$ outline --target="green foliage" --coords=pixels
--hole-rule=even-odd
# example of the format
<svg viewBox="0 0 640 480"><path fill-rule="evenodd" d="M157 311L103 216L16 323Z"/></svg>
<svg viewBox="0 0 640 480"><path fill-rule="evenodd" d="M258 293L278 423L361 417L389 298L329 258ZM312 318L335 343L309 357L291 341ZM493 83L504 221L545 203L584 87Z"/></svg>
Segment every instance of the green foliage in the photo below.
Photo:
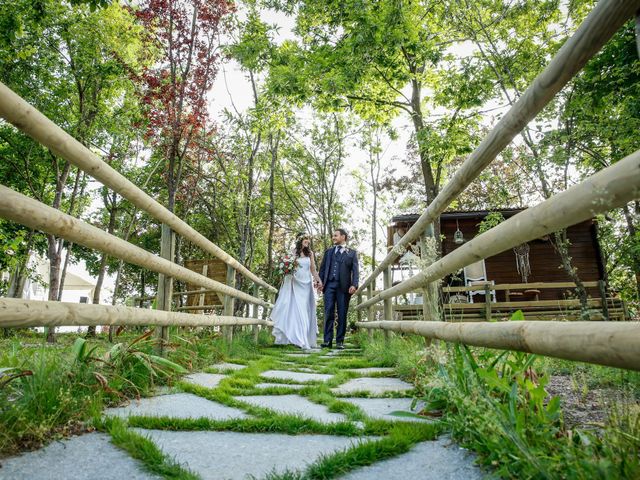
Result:
<svg viewBox="0 0 640 480"><path fill-rule="evenodd" d="M504 216L499 212L489 212L486 216L478 225L478 235L479 235L487 231L501 223L505 220Z"/></svg>
<svg viewBox="0 0 640 480"><path fill-rule="evenodd" d="M518 352L498 352L482 349L473 350L461 345L442 346L437 344L424 350L407 339L400 341L394 338L395 346L404 344L405 356L412 354L420 358L428 375L418 379L417 389L423 388L426 413L442 418L456 439L468 448L478 453L481 462L501 478L567 478L571 479L612 478L634 478L640 471L640 462L637 457L640 424L638 411L612 408L610 420L599 430L588 430L583 428L565 429L563 418L563 404L559 397L548 397L547 388L551 372L558 370L558 362ZM563 366L583 369L591 378L618 384L616 380L618 372L608 368L561 362ZM381 335L371 341L363 334L359 339L365 349L365 355L379 355L384 349L385 344ZM632 376L627 380L634 384L635 372L624 372Z"/></svg>
<svg viewBox="0 0 640 480"><path fill-rule="evenodd" d="M167 479L190 480L199 480L199 476L183 467L174 460L166 455L149 439L131 430L123 420L116 418L108 418L98 423L98 427L109 433L114 444L124 450L134 458L140 460L148 471L158 474Z"/></svg>
<svg viewBox="0 0 640 480"><path fill-rule="evenodd" d="M171 381L172 376L188 371L180 365L149 353L153 346L148 333L130 341L117 344L105 351L102 344L90 344L85 338L77 338L72 345L64 349L20 346L23 335L12 341L5 341L0 356L0 365L6 365L0 373L0 452L9 453L21 448L32 448L40 446L52 436L76 430L87 429L86 422L99 415L103 406L148 393L155 384Z"/></svg>

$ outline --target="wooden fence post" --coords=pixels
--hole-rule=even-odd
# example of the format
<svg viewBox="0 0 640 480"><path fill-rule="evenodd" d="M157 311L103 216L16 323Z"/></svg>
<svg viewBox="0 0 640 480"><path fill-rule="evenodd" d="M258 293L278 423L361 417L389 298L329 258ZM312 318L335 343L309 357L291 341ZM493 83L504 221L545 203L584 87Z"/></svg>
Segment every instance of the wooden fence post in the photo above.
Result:
<svg viewBox="0 0 640 480"><path fill-rule="evenodd" d="M157 301L156 310L171 311L173 288L173 278L160 273L158 278ZM161 227L161 241L160 256L163 258L173 262L175 258L175 234L168 225L163 223ZM156 330L156 336L158 343L156 349L159 355L164 355L165 345L168 341L168 327L161 327Z"/></svg>
<svg viewBox="0 0 640 480"><path fill-rule="evenodd" d="M253 336L253 340L256 345L258 344L259 332L259 325L253 325L252 328ZM252 316L254 319L258 319L258 305L253 303L252 307ZM259 285L254 283L254 296L259 297Z"/></svg>
<svg viewBox="0 0 640 480"><path fill-rule="evenodd" d="M393 320L393 312L392 301L391 297L384 300L383 304L384 320ZM384 269L383 276L383 285L384 291L391 287L392 281L392 276L391 268L390 266ZM390 333L388 330L384 330L385 340L388 342L390 338Z"/></svg>
<svg viewBox="0 0 640 480"><path fill-rule="evenodd" d="M436 321L442 319L439 297L439 282L431 282L422 288L423 296L423 312L424 320ZM420 254L422 262L422 267L424 268L432 264L437 260L436 256L437 254L435 232L433 223L430 223L426 228L420 237ZM433 247L429 246L430 241L434 243Z"/></svg>
<svg viewBox="0 0 640 480"><path fill-rule="evenodd" d="M602 310L603 316L605 320L610 320L607 301L606 290L606 284L604 280L599 280L598 283L599 290L602 301Z"/></svg>
<svg viewBox="0 0 640 480"><path fill-rule="evenodd" d="M223 315L228 316L234 316L235 298L225 294L224 299L224 304ZM229 265L227 268L226 284L235 288L236 270ZM230 344L233 339L233 326L223 327L223 335L226 341Z"/></svg>
<svg viewBox="0 0 640 480"><path fill-rule="evenodd" d="M369 306L368 308L367 306L367 321L369 322L374 321L374 313L373 306ZM373 293L375 280L369 284L367 288L367 299L369 299L373 297ZM373 331L372 329L368 329L368 331L370 339L373 339Z"/></svg>

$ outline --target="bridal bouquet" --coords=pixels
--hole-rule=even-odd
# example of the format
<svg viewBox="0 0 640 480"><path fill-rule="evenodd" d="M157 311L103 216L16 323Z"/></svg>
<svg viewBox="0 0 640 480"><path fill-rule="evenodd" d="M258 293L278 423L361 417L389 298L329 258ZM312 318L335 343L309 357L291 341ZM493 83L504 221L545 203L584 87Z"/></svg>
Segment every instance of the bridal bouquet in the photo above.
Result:
<svg viewBox="0 0 640 480"><path fill-rule="evenodd" d="M275 273L280 277L284 278L286 275L294 273L297 267L297 259L295 255L291 254L284 254L279 260L276 264Z"/></svg>

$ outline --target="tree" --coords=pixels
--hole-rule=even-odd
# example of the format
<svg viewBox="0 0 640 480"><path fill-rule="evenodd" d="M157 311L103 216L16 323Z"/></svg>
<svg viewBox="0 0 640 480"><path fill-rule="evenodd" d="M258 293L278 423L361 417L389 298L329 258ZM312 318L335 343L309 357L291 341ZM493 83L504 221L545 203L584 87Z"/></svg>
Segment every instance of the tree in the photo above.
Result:
<svg viewBox="0 0 640 480"><path fill-rule="evenodd" d="M119 51L124 58L135 51L136 37L139 33L129 12L118 4L93 12L83 5L75 6L53 3L42 9L42 5L29 2L14 2L5 18L11 18L13 29L3 37L0 55L4 61L1 76L3 80L55 122L88 147L100 147L103 143L104 122L113 112L113 107L121 100L123 85L126 81L120 59L113 53ZM6 157L15 166L26 183L28 193L40 201L71 214L79 215L87 200L84 195L86 184L85 174L71 168L70 164L34 142L25 139L11 128L5 128L3 139L9 147ZM49 300L59 300L63 283L64 270L61 266L64 241L47 234L47 255L50 263L49 286ZM48 336L49 342L54 340L52 328Z"/></svg>

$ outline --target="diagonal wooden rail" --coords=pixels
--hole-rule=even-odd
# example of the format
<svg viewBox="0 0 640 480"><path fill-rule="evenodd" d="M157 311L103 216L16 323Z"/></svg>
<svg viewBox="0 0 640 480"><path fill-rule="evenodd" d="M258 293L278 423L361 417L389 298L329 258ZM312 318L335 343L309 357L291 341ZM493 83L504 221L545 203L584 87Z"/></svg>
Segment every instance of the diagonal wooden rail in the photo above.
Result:
<svg viewBox="0 0 640 480"><path fill-rule="evenodd" d="M362 294L369 285L404 253L407 247L424 233L428 226L438 219L440 214L458 197L497 156L582 68L629 18L640 9L640 0L601 0L586 18L571 38L567 40L548 65L534 80L527 90L477 147L467 159L415 223L364 282L360 284L356 294Z"/></svg>
<svg viewBox="0 0 640 480"><path fill-rule="evenodd" d="M471 240L426 268L411 278L383 291L358 305L358 309L364 308L386 299L407 293L459 270L467 265L492 256L518 245L570 226L593 217L598 214L626 204L630 201L640 197L640 151L636 152L564 191L537 205L521 212Z"/></svg>
<svg viewBox="0 0 640 480"><path fill-rule="evenodd" d="M151 253L126 241L53 208L12 190L0 184L0 217L22 224L36 230L43 231L98 251L109 254L114 257L150 270L200 286L212 289L216 291L254 304L269 307L270 303L204 276Z"/></svg>
<svg viewBox="0 0 640 480"><path fill-rule="evenodd" d="M174 231L206 252L218 258L247 278L271 292L276 293L277 289L270 285L166 208L160 204L129 180L103 161L87 148L1 82L0 83L0 116L60 157L65 159L128 200L137 207L168 226Z"/></svg>
<svg viewBox="0 0 640 480"><path fill-rule="evenodd" d="M10 327L21 328L41 326L53 327L60 326L136 325L143 326L153 325L158 326L232 326L255 325L269 326L270 322L261 319L231 316L209 315L199 315L159 310L142 309L122 306L118 306L39 301L5 298L0 298L0 327Z"/></svg>

